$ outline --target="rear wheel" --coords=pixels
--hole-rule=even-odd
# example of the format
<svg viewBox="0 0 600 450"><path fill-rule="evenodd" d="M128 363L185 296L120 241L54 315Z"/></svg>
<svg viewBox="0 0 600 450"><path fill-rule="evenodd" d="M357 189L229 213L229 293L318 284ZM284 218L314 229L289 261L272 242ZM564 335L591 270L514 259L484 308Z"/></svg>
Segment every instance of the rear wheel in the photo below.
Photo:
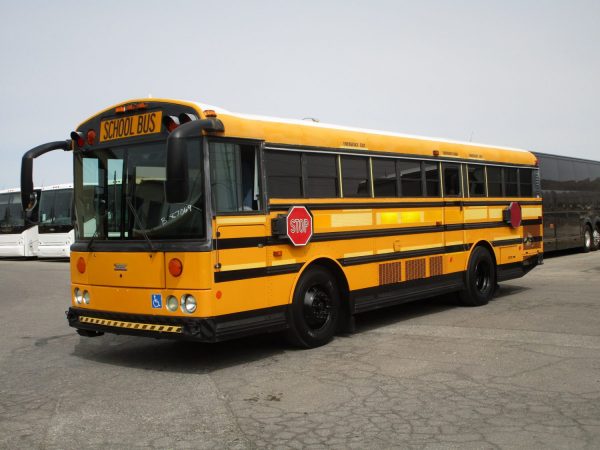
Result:
<svg viewBox="0 0 600 450"><path fill-rule="evenodd" d="M465 288L460 293L460 299L462 304L466 306L481 306L487 304L494 294L496 287L496 269L493 258L488 250L484 247L478 246L473 251L470 257L465 279Z"/></svg>
<svg viewBox="0 0 600 450"><path fill-rule="evenodd" d="M586 225L584 230L583 241L583 245L582 249L584 253L588 253L592 249L593 235L591 227L588 225Z"/></svg>
<svg viewBox="0 0 600 450"><path fill-rule="evenodd" d="M289 328L287 335L288 340L294 345L304 348L312 348L324 345L332 340L338 323L340 307L340 293L333 275L327 270L321 267L310 267L301 277L296 287L292 303L290 307Z"/></svg>

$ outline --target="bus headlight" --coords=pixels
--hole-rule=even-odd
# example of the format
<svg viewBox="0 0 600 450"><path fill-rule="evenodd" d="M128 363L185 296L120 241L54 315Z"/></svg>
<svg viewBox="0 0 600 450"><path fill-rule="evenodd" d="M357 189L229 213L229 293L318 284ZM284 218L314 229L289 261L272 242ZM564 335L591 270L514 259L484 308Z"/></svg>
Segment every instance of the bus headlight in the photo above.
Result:
<svg viewBox="0 0 600 450"><path fill-rule="evenodd" d="M74 297L75 301L77 304L81 304L82 302L82 294L79 288L75 288L74 293Z"/></svg>
<svg viewBox="0 0 600 450"><path fill-rule="evenodd" d="M166 304L168 310L172 312L173 312L177 311L179 304L178 299L174 296L171 295L167 297Z"/></svg>
<svg viewBox="0 0 600 450"><path fill-rule="evenodd" d="M188 294L184 294L181 299L181 306L183 311L187 313L192 313L196 311L197 305L196 300L192 295Z"/></svg>
<svg viewBox="0 0 600 450"><path fill-rule="evenodd" d="M83 294L83 301L86 303L84 304L89 304L90 302L90 295L88 291L86 289Z"/></svg>

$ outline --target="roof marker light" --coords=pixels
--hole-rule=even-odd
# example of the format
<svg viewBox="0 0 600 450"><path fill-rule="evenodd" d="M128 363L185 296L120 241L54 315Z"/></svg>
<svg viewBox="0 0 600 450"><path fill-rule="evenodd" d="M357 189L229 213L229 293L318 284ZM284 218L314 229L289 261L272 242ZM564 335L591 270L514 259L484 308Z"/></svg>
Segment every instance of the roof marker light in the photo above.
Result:
<svg viewBox="0 0 600 450"><path fill-rule="evenodd" d="M95 130L91 129L87 131L87 141L88 145L93 145L95 142L96 137L96 133Z"/></svg>
<svg viewBox="0 0 600 450"><path fill-rule="evenodd" d="M209 110L204 110L204 113L205 117L210 118L215 118L217 117L217 113L213 110L207 109Z"/></svg>

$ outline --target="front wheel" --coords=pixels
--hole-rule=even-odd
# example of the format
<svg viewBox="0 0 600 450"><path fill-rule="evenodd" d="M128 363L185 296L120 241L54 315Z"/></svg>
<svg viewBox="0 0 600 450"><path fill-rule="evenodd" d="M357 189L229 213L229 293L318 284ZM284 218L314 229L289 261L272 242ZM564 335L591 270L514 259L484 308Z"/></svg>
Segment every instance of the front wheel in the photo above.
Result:
<svg viewBox="0 0 600 450"><path fill-rule="evenodd" d="M460 299L462 304L466 306L481 306L487 304L493 296L496 286L496 268L492 257L490 253L486 248L479 246L474 249L470 257L465 278L465 288L460 293Z"/></svg>
<svg viewBox="0 0 600 450"><path fill-rule="evenodd" d="M295 289L293 300L290 306L289 327L287 338L294 345L304 348L312 348L324 345L332 340L338 323L340 307L340 293L333 275L327 270L321 267L311 267L301 277Z"/></svg>

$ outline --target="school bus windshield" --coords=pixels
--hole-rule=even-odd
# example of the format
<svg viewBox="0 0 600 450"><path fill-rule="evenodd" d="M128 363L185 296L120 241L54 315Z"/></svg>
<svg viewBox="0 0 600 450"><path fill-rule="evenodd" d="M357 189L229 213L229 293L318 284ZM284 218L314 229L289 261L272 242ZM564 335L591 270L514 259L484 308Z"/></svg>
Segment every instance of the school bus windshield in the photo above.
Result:
<svg viewBox="0 0 600 450"><path fill-rule="evenodd" d="M118 146L91 151L80 152L75 155L75 203L77 227L76 231L78 239L113 240L142 240L146 236L157 240L201 239L205 237L205 218L203 200L202 151L199 139L190 139L188 143L189 197L184 203L170 203L166 201L164 188L166 176L166 146L164 141L150 143Z"/></svg>

